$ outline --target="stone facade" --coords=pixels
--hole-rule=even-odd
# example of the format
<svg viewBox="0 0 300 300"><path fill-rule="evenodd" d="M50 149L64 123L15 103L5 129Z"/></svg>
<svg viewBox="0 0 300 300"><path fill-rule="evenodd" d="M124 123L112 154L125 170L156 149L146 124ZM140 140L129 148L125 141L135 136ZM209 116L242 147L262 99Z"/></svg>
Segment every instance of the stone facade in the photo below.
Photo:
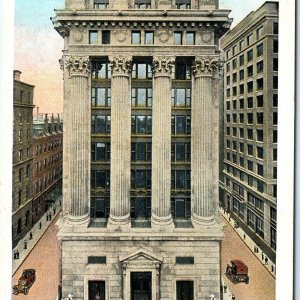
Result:
<svg viewBox="0 0 300 300"><path fill-rule="evenodd" d="M33 98L34 86L23 82L20 79L21 72L16 70L14 72L14 88L13 105L14 109L13 140L13 180L12 231L12 240L13 248L17 243L32 227L32 158L33 160L32 145L33 141L32 130Z"/></svg>
<svg viewBox="0 0 300 300"><path fill-rule="evenodd" d="M62 261L62 300L71 292L73 299L176 299L208 299L211 292L220 300L220 247L222 232L215 220L217 212L218 192L218 144L219 100L219 71L222 65L219 57L218 40L230 27L229 11L218 9L217 1L82 1L68 0L64 10L56 10L56 17L52 19L55 28L65 41L65 47L60 64L64 74L64 133L63 190L63 215L60 221L59 237L61 241Z"/></svg>
<svg viewBox="0 0 300 300"><path fill-rule="evenodd" d="M56 119L52 114L51 118L48 118L48 114L38 114L33 116L33 129L34 133L33 144L33 195L34 197L32 205L32 218L34 223L38 221L43 214L47 211L49 207L56 199L56 198L62 194L62 176L63 144L62 121L59 115Z"/></svg>
<svg viewBox="0 0 300 300"><path fill-rule="evenodd" d="M232 216L266 254L274 261L276 260L277 170L277 118L278 96L278 18L279 8L277 2L268 1L255 11L250 14L222 38L221 43L225 56L224 79L224 151L223 178L220 185L221 191L220 204L230 212Z"/></svg>

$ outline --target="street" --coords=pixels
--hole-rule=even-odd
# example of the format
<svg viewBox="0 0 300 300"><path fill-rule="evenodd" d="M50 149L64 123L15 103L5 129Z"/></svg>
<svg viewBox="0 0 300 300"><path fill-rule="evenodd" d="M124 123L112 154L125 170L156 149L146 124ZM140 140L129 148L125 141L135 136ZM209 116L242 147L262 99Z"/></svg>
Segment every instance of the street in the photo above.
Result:
<svg viewBox="0 0 300 300"><path fill-rule="evenodd" d="M234 230L221 215L220 218L225 225L224 230L225 237L223 241L221 253L222 259L221 266L222 264L222 273L224 279L227 284L228 288L232 291L236 298L236 300L275 300L275 280L271 274L266 269L250 250L244 243ZM226 265L233 259L241 259L248 267L248 273L250 280L249 284L242 283L234 284L225 276Z"/></svg>
<svg viewBox="0 0 300 300"><path fill-rule="evenodd" d="M12 295L12 300L35 300L39 299L48 300L52 300L56 299L58 293L59 273L59 247L56 235L59 230L55 224L58 219L59 214L53 221L42 237L14 275L12 279L12 285L16 284L24 269L31 268L36 269L36 280L30 289L29 294L25 296L24 294Z"/></svg>

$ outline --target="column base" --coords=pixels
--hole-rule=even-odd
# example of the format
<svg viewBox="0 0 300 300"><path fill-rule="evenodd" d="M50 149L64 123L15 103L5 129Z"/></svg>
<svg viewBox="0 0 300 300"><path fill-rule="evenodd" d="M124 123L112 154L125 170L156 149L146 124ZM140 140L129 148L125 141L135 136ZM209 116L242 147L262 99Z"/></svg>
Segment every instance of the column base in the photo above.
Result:
<svg viewBox="0 0 300 300"><path fill-rule="evenodd" d="M157 216L154 214L152 214L151 219L151 228L155 230L162 231L173 231L175 227L174 223L173 222L172 216L170 215L166 217L161 217Z"/></svg>
<svg viewBox="0 0 300 300"><path fill-rule="evenodd" d="M107 229L110 231L125 231L130 229L131 227L131 221L130 214L128 214L128 215L120 217L118 217L110 215L110 216L108 220Z"/></svg>
<svg viewBox="0 0 300 300"><path fill-rule="evenodd" d="M84 225L88 223L89 223L89 213L85 214L87 215L79 216L73 216L69 214L67 217L67 223L71 225Z"/></svg>
<svg viewBox="0 0 300 300"><path fill-rule="evenodd" d="M200 216L194 213L192 213L191 220L192 224L195 228L201 226L211 226L215 224L216 223L215 216L213 215L208 217Z"/></svg>

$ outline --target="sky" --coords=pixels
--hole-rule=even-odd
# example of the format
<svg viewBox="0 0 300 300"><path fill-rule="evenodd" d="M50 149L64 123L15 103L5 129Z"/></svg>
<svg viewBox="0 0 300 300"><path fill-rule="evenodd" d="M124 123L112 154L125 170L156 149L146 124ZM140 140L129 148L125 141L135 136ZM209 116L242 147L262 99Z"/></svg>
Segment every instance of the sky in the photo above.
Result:
<svg viewBox="0 0 300 300"><path fill-rule="evenodd" d="M21 81L31 84L35 86L34 99L34 104L39 108L39 112L46 113L62 113L63 109L63 82L62 73L58 61L62 57L63 44L63 40L58 33L54 30L50 17L54 16L54 9L59 9L64 7L64 0L15 0L15 18L14 41L14 69L21 70ZM243 19L247 15L252 11L255 10L265 2L265 0L219 0L219 7L231 10L230 17L233 18L233 26ZM36 114L37 107L34 111Z"/></svg>

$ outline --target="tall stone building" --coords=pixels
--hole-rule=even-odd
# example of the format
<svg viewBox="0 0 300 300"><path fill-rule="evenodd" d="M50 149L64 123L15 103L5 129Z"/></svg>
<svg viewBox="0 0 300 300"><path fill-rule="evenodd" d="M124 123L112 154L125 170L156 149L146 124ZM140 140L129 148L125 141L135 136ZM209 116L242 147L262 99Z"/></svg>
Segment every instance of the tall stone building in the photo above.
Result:
<svg viewBox="0 0 300 300"><path fill-rule="evenodd" d="M76 299L135 299L209 299L210 293L220 300L220 245L223 234L215 220L218 200L218 170L219 74L220 64L219 39L230 27L229 10L218 10L218 0L170 0L166 1L142 0L70 0L65 2L65 9L57 10L53 19L54 27L64 39L65 46L60 64L64 74L64 147L63 174L63 216L61 220L59 235L61 241L62 263L62 299L66 299L69 292Z"/></svg>
<svg viewBox="0 0 300 300"><path fill-rule="evenodd" d="M32 131L33 99L34 86L21 81L21 72L17 70L14 71L13 104L14 113L13 124L13 174L12 178L13 188L12 211L12 244L14 248L19 240L29 231L32 226L32 158L33 160L32 146L33 140Z"/></svg>
<svg viewBox="0 0 300 300"><path fill-rule="evenodd" d="M278 96L278 2L267 1L259 8L250 14L222 38L221 46L225 53L224 84L224 166L223 174L224 179L220 186L222 191L221 196L221 202L224 208L231 212L232 216L270 258L275 261L276 246L277 160L277 118Z"/></svg>
<svg viewBox="0 0 300 300"><path fill-rule="evenodd" d="M32 204L32 218L34 223L38 221L48 209L62 193L62 168L63 146L63 128L62 121L59 115L55 118L53 113L49 119L48 114L38 114L33 116L33 177L33 192L34 198Z"/></svg>

